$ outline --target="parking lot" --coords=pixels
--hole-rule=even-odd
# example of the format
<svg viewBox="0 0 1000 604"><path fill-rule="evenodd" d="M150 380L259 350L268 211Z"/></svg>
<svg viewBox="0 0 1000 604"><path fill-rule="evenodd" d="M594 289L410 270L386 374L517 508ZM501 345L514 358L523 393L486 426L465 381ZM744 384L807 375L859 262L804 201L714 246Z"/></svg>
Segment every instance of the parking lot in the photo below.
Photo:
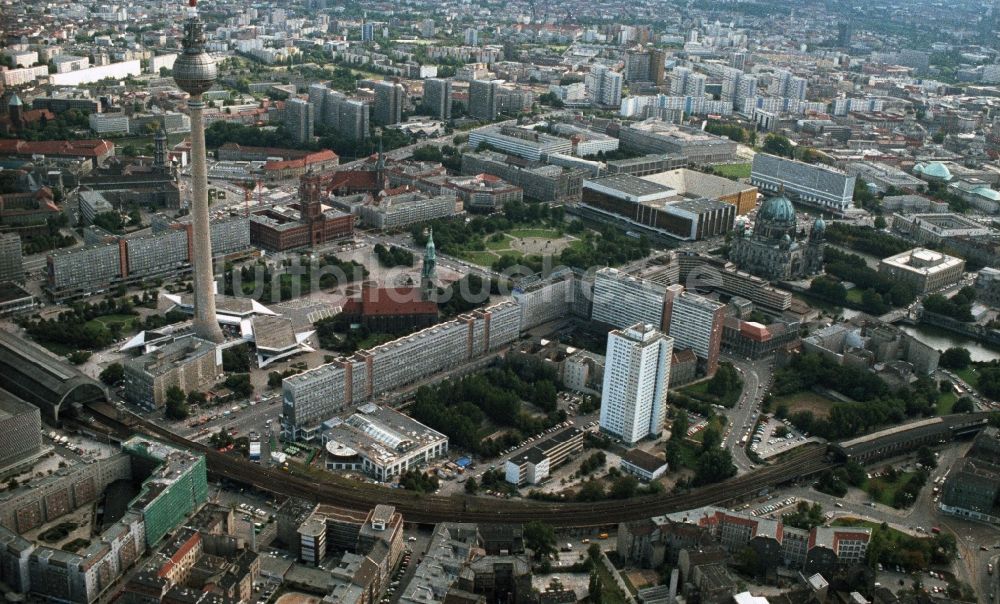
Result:
<svg viewBox="0 0 1000 604"><path fill-rule="evenodd" d="M796 430L787 419L783 420L764 415L754 429L750 442L750 450L754 452L760 457L765 459L774 455L785 452L813 440Z"/></svg>
<svg viewBox="0 0 1000 604"><path fill-rule="evenodd" d="M772 518L776 518L782 513L786 511L793 511L797 499L794 495L781 501L770 503L757 507L749 512L752 516L763 517L769 516Z"/></svg>

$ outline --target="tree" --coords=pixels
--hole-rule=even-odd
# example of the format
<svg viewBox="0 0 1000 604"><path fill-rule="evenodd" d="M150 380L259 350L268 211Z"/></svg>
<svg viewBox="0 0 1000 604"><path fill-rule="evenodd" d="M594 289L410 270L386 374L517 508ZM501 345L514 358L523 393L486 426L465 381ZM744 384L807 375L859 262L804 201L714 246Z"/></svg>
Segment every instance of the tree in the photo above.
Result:
<svg viewBox="0 0 1000 604"><path fill-rule="evenodd" d="M593 570L590 575L588 587L589 599L592 604L603 604L603 587L601 579L596 570Z"/></svg>
<svg viewBox="0 0 1000 604"><path fill-rule="evenodd" d="M555 532L551 526L536 520L526 524L523 529L523 536L525 547L532 550L536 560L540 560L549 558L557 553L556 540Z"/></svg>
<svg viewBox="0 0 1000 604"><path fill-rule="evenodd" d="M923 446L917 451L917 462L925 468L932 469L937 467L937 459L929 447Z"/></svg>
<svg viewBox="0 0 1000 604"><path fill-rule="evenodd" d="M874 227L877 229L885 229L887 226L887 221L882 215L878 215L874 220Z"/></svg>
<svg viewBox="0 0 1000 604"><path fill-rule="evenodd" d="M165 416L169 419L176 420L182 420L187 418L189 414L189 410L186 401L186 396L183 390L176 386L171 386L166 392Z"/></svg>
<svg viewBox="0 0 1000 604"><path fill-rule="evenodd" d="M718 448L722 441L722 437L720 431L716 426L710 424L703 430L702 450L705 452L711 451Z"/></svg>
<svg viewBox="0 0 1000 604"><path fill-rule="evenodd" d="M847 476L848 483L856 487L861 487L864 483L866 479L866 473L863 466L855 460L851 460L846 464L845 469Z"/></svg>
<svg viewBox="0 0 1000 604"><path fill-rule="evenodd" d="M466 493L471 494L476 494L479 488L478 483L474 477L469 477L466 481L464 489Z"/></svg>
<svg viewBox="0 0 1000 604"><path fill-rule="evenodd" d="M124 379L124 369L122 364L116 362L109 365L100 373L99 378L104 384L111 386L116 385Z"/></svg>
<svg viewBox="0 0 1000 604"><path fill-rule="evenodd" d="M794 148L788 138L778 134L771 133L766 136L762 148L764 152L783 157L793 158L794 153Z"/></svg>
<svg viewBox="0 0 1000 604"><path fill-rule="evenodd" d="M198 391L191 391L187 397L187 403L192 406L196 405L200 406L205 404L207 400L206 394Z"/></svg>
<svg viewBox="0 0 1000 604"><path fill-rule="evenodd" d="M952 347L944 351L940 356L939 365L947 369L956 370L961 370L969 366L971 362L971 355L968 349Z"/></svg>
<svg viewBox="0 0 1000 604"><path fill-rule="evenodd" d="M955 402L952 408L952 413L970 413L975 411L975 403L970 397L962 397Z"/></svg>
<svg viewBox="0 0 1000 604"><path fill-rule="evenodd" d="M681 441L686 437L689 426L689 420L686 412L682 410L679 410L673 420L671 428L671 440Z"/></svg>
<svg viewBox="0 0 1000 604"><path fill-rule="evenodd" d="M76 365L80 365L86 362L91 357L92 353L89 351L78 350L80 351L75 351L68 354L67 358L71 364Z"/></svg>
<svg viewBox="0 0 1000 604"><path fill-rule="evenodd" d="M635 495L638 488L638 481L633 475L624 474L616 478L612 484L609 495L614 499L629 499Z"/></svg>
<svg viewBox="0 0 1000 604"><path fill-rule="evenodd" d="M736 474L736 469L729 451L720 449L716 446L710 449L704 450L698 459L693 484L697 486L719 482Z"/></svg>
<svg viewBox="0 0 1000 604"><path fill-rule="evenodd" d="M577 501L586 502L600 501L605 498L605 492L603 484L598 480L588 480L582 484L581 488L578 492L576 496Z"/></svg>

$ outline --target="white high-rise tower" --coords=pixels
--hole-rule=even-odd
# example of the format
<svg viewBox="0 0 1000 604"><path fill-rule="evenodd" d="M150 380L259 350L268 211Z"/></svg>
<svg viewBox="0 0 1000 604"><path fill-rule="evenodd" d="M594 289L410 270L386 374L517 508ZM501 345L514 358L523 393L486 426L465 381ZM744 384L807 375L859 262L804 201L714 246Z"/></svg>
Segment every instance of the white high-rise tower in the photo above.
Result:
<svg viewBox="0 0 1000 604"><path fill-rule="evenodd" d="M621 438L626 444L632 444L648 436L656 436L662 431L665 420L673 339L647 324L639 323L626 329L610 331L608 338L600 415L601 430Z"/></svg>

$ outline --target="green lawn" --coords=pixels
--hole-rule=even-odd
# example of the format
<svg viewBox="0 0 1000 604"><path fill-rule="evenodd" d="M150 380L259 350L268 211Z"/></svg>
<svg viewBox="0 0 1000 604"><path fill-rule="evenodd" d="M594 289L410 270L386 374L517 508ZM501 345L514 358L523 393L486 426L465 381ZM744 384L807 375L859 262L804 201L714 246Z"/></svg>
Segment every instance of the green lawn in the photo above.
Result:
<svg viewBox="0 0 1000 604"><path fill-rule="evenodd" d="M952 413L952 408L957 400L958 397L951 391L940 396L936 408L937 415L946 415Z"/></svg>
<svg viewBox="0 0 1000 604"><path fill-rule="evenodd" d="M713 171L721 176L729 178L749 178L751 175L751 163L743 163L741 164L726 164L713 166Z"/></svg>
<svg viewBox="0 0 1000 604"><path fill-rule="evenodd" d="M477 251L473 252L465 252L460 255L460 257L469 262L485 267L489 267L498 259L498 255L489 251Z"/></svg>
<svg viewBox="0 0 1000 604"><path fill-rule="evenodd" d="M895 481L891 481L886 478L878 478L867 480L863 486L865 491L871 495L871 490L874 485L879 485L881 488L881 492L878 497L873 499L878 502L888 506L892 506L896 492L905 485L906 485L911 478L916 475L916 472L900 472Z"/></svg>
<svg viewBox="0 0 1000 604"><path fill-rule="evenodd" d="M970 367L954 372L967 383L975 388L977 386L979 377L974 367L968 366Z"/></svg>
<svg viewBox="0 0 1000 604"><path fill-rule="evenodd" d="M692 469L696 468L698 458L701 453L700 446L697 446L685 438L681 443L679 450L679 455L680 465L687 468Z"/></svg>
<svg viewBox="0 0 1000 604"><path fill-rule="evenodd" d="M510 236L518 238L546 238L553 239L560 238L561 234L557 230L551 229L533 229L528 228L524 229L515 229L508 232Z"/></svg>
<svg viewBox="0 0 1000 604"><path fill-rule="evenodd" d="M811 411L816 418L827 417L834 401L810 390L806 390L800 392L775 398L771 408L776 409L782 405L788 406L788 415L790 416L799 411Z"/></svg>
<svg viewBox="0 0 1000 604"><path fill-rule="evenodd" d="M506 256L512 257L517 260L521 259L524 255L523 253L515 250L505 250L497 252L499 256L508 257Z"/></svg>
<svg viewBox="0 0 1000 604"><path fill-rule="evenodd" d="M720 434L724 434L725 425L722 421L722 416L716 415L710 419L708 424L704 429L700 430L690 437L691 439L699 443L703 443L704 433L709 427L714 426Z"/></svg>
<svg viewBox="0 0 1000 604"><path fill-rule="evenodd" d="M504 237L503 241L492 241L488 239L486 240L485 244L488 250L498 251L503 250L509 250L511 241L509 237Z"/></svg>
<svg viewBox="0 0 1000 604"><path fill-rule="evenodd" d="M862 292L859 288L855 287L847 291L847 295L846 297L847 301L856 304L861 304L863 300Z"/></svg>
<svg viewBox="0 0 1000 604"><path fill-rule="evenodd" d="M108 326L115 323L125 326L130 324L133 320L140 319L137 315L114 314L97 317L95 320L103 323Z"/></svg>

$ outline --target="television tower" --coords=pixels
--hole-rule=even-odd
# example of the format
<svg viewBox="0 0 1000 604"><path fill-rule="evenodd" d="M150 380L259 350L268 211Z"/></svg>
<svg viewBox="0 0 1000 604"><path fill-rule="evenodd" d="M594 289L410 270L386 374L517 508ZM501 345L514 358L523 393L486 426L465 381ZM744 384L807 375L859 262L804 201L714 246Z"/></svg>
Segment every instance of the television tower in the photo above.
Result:
<svg viewBox="0 0 1000 604"><path fill-rule="evenodd" d="M192 187L193 193L190 209L193 221L194 309L194 331L198 337L218 343L224 340L216 315L215 293L213 283L213 264L208 211L206 150L202 95L211 88L217 78L217 69L213 58L206 52L203 25L197 14L197 0L189 0L188 17L184 25L183 52L176 60L172 71L174 80L180 89L189 93L188 106L190 114L192 141Z"/></svg>

